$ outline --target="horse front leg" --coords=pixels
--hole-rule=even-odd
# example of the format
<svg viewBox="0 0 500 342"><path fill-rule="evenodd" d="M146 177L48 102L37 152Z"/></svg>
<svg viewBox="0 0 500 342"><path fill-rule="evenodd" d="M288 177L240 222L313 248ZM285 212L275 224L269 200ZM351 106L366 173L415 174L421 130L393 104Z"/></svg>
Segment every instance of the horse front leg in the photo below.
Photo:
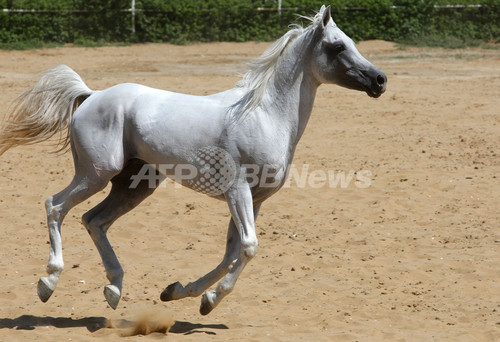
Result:
<svg viewBox="0 0 500 342"><path fill-rule="evenodd" d="M239 276L249 261L255 256L258 245L258 241L255 230L255 220L261 205L257 205L254 209L252 195L248 183L240 184L238 187L228 190L226 197L231 213L232 219L235 223L240 237L240 245L238 257L228 272L218 284L215 291L207 291L203 296L201 301L200 312L203 316L209 314L221 301L226 296L232 291Z"/></svg>
<svg viewBox="0 0 500 342"><path fill-rule="evenodd" d="M202 294L211 286L227 274L236 261L238 257L240 246L240 237L234 221L231 218L229 225L227 235L226 250L223 259L219 265L214 269L194 282L191 282L184 286L179 282L172 283L163 291L160 297L162 301L168 301L181 299L187 297L196 297Z"/></svg>
<svg viewBox="0 0 500 342"><path fill-rule="evenodd" d="M241 189L230 190L226 193L226 197L232 216L228 229L226 251L222 262L213 270L197 280L189 283L185 286L178 282L169 285L161 294L161 300L166 301L181 299L187 297L195 297L200 295L219 280L224 278L218 285L215 291L208 291L203 295L200 310L201 315L205 315L212 311L225 296L231 292L239 275L247 263L255 254L258 242L255 232L254 222L259 210L260 206L253 207L253 202L250 190L247 184Z"/></svg>

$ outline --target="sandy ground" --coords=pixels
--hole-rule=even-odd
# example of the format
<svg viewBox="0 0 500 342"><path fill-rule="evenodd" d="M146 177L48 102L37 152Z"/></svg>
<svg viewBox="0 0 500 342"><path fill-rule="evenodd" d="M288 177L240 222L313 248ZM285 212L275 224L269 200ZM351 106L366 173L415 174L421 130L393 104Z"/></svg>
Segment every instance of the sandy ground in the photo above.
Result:
<svg viewBox="0 0 500 342"><path fill-rule="evenodd" d="M359 45L360 50L389 77L388 91L377 101L357 92L326 85L320 87L310 123L296 153L295 168L338 172L370 171L369 187L358 187L354 181L343 187L313 184L301 188L294 182L263 204L257 227L260 244L258 254L244 271L233 293L208 317L198 315L199 297L164 303L158 299L163 287L177 280L186 283L208 272L221 260L229 214L226 204L169 183L135 210L115 223L109 237L126 271L123 300L115 312L107 306L101 291L107 282L100 259L79 218L103 197L103 192L72 210L64 222L63 237L66 269L52 298L44 305L36 295L36 281L44 274L49 249L43 200L65 187L73 176L71 154L56 155L47 144L12 149L0 158L0 225L2 234L0 254L0 341L116 341L123 340L220 341L500 341L500 214L498 201L500 192L500 50L397 49L391 42L364 42ZM165 89L204 95L232 87L250 60L267 48L267 43L218 43L182 46L152 44L125 47L79 48L70 47L29 51L0 51L0 116L6 115L10 101L34 82L38 73L63 62L76 70L92 89L102 89L120 82L136 82ZM155 333L142 337L124 337L144 313L161 324L176 321L169 334Z"/></svg>

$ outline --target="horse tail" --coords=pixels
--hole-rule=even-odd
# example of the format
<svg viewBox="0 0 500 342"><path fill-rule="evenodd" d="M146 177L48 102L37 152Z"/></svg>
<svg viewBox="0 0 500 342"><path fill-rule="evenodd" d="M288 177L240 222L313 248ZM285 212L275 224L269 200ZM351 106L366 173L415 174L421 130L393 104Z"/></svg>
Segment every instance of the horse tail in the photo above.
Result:
<svg viewBox="0 0 500 342"><path fill-rule="evenodd" d="M57 151L63 151L68 147L70 138L69 130L73 113L93 92L83 81L79 75L66 65L59 65L43 74L37 84L31 89L21 94L14 103L13 108L4 125L4 129L0 133L0 155L13 147L20 145L33 144L47 140L59 133L58 145L63 146Z"/></svg>

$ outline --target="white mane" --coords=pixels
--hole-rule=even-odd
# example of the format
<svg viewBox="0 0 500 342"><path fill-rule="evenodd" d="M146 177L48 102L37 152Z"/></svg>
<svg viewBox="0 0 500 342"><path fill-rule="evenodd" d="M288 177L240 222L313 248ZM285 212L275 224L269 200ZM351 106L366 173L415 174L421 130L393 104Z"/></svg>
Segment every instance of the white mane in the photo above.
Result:
<svg viewBox="0 0 500 342"><path fill-rule="evenodd" d="M305 28L297 24L291 25L292 28L274 43L259 57L252 62L248 71L236 85L236 87L245 89L246 91L242 98L230 107L231 116L230 120L234 123L254 109L260 104L268 86L274 78L280 63L289 45L304 33L313 29L321 21L325 7L323 6L319 12L313 17L299 16L312 22ZM335 25L332 20L329 24Z"/></svg>

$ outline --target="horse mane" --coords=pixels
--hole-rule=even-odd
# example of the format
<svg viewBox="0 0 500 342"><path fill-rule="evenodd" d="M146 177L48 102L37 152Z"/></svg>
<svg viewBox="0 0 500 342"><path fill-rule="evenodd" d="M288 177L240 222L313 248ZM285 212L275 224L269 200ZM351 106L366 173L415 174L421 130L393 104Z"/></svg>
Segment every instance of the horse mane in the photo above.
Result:
<svg viewBox="0 0 500 342"><path fill-rule="evenodd" d="M243 77L236 85L236 88L240 88L246 90L241 99L236 102L229 108L230 114L230 120L234 123L238 121L256 108L261 102L268 87L272 82L276 75L276 71L288 47L294 41L304 33L313 29L321 20L325 7L323 6L319 12L313 17L303 16L298 16L311 22L306 28L298 24L294 24L290 25L291 29L275 42L259 57L250 63L250 68Z"/></svg>

